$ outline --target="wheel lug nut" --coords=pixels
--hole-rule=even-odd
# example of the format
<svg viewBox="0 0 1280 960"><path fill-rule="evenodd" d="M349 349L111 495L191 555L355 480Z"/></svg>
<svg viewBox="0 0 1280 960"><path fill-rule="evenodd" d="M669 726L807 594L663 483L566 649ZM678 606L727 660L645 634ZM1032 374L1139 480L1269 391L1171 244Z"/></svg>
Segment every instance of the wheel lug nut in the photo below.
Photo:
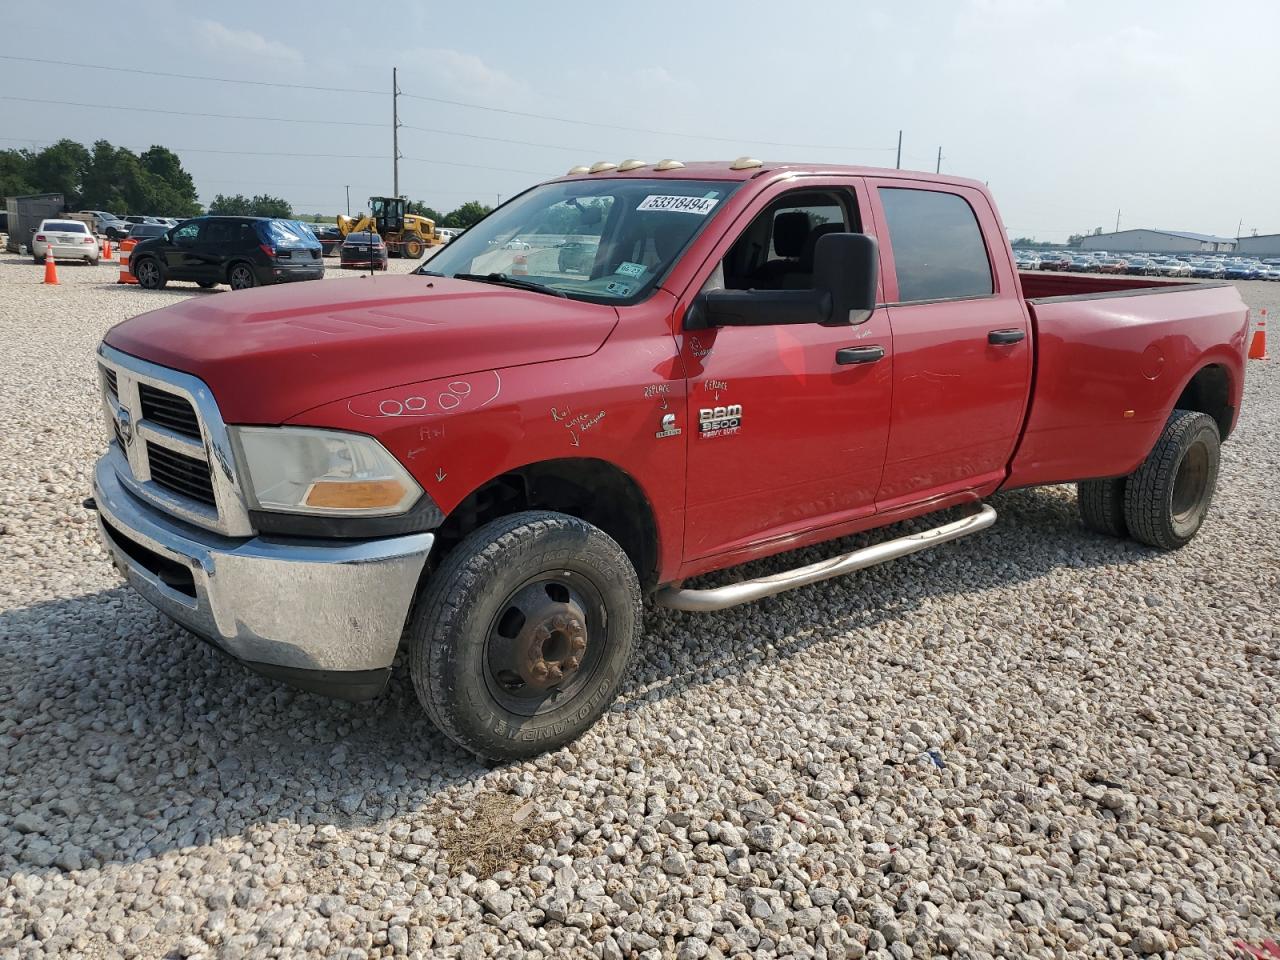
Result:
<svg viewBox="0 0 1280 960"><path fill-rule="evenodd" d="M575 636L571 643L571 650L574 655L580 655L586 648L586 640L580 636Z"/></svg>
<svg viewBox="0 0 1280 960"><path fill-rule="evenodd" d="M580 665L580 659L576 657L573 657L564 662L563 666L564 672L572 672L578 669Z"/></svg>

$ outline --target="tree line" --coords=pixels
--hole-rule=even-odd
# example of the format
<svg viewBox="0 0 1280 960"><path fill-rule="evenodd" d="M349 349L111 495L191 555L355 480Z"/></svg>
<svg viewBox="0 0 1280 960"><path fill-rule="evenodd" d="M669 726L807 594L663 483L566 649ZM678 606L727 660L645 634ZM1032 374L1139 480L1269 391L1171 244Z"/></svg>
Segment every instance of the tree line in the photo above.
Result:
<svg viewBox="0 0 1280 960"><path fill-rule="evenodd" d="M0 198L41 193L61 193L70 210L93 209L124 215L133 214L188 217L203 213L193 177L184 169L176 153L158 144L139 154L101 139L88 147L66 138L42 149L0 149ZM297 218L287 200L265 194L251 196L218 194L209 205L209 214ZM407 203L408 212L427 217L439 226L468 228L489 213L492 207L472 200L448 212L440 212L418 200ZM313 222L334 221L335 216L307 215Z"/></svg>

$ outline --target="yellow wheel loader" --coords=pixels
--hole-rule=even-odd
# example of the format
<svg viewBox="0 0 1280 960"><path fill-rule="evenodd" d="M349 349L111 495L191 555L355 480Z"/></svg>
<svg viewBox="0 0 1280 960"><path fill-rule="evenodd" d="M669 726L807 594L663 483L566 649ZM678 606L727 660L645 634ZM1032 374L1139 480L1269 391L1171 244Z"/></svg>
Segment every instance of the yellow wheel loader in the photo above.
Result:
<svg viewBox="0 0 1280 960"><path fill-rule="evenodd" d="M406 213L406 200L402 197L370 197L370 213L354 218L338 214L337 221L338 230L344 237L353 232L375 231L387 245L389 256L406 257L413 259L420 259L427 248L443 244L445 240L439 234L432 220L418 215Z"/></svg>

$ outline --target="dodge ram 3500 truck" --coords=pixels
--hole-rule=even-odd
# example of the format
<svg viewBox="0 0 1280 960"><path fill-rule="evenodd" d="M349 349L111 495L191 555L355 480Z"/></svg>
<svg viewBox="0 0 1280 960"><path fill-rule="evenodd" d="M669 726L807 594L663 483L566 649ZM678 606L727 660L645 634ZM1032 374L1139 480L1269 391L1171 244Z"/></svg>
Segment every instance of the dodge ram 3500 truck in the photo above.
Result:
<svg viewBox="0 0 1280 960"><path fill-rule="evenodd" d="M614 700L641 627L642 596L680 610L715 611L982 531L996 516L984 498L1008 488L1076 482L1085 526L1168 550L1187 544L1203 522L1242 395L1247 311L1233 285L1017 272L995 205L980 182L891 170L738 162L598 164L526 190L462 235L414 273L195 297L111 328L97 354L109 442L93 483L104 543L131 584L162 612L255 670L318 692L359 700L379 695L402 643L419 699L441 731L476 753L495 759L525 757L578 737ZM919 531L783 573L699 590L685 584L696 575L945 509L950 513Z"/></svg>

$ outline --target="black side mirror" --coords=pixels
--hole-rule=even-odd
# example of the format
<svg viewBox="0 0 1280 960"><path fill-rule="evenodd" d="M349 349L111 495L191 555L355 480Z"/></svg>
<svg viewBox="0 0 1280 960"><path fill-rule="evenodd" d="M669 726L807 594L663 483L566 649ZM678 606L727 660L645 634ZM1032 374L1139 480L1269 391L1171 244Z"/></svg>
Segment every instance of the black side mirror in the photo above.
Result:
<svg viewBox="0 0 1280 960"><path fill-rule="evenodd" d="M831 311L829 317L819 322L834 326L863 323L875 312L878 284L878 243L874 237L859 233L832 233L819 238L815 247L814 282L816 288L829 294L831 299Z"/></svg>
<svg viewBox="0 0 1280 960"><path fill-rule="evenodd" d="M876 239L865 234L834 233L819 237L814 254L813 288L796 290L711 290L696 299L684 319L684 329L703 329L720 326L754 326L811 323L839 326L863 323L874 313L878 281L878 247Z"/></svg>

